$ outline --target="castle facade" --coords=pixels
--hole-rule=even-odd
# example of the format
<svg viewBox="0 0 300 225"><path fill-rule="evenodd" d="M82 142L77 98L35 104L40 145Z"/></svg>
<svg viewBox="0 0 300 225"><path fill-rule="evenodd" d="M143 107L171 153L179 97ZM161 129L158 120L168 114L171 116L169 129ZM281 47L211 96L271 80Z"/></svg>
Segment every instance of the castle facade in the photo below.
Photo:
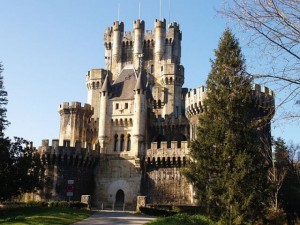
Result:
<svg viewBox="0 0 300 225"><path fill-rule="evenodd" d="M87 105L76 102L59 104L60 122L60 132L58 140L53 140L51 145L48 140L43 140L42 145L39 149L46 169L45 178L45 188L39 193L42 199L67 199L68 195L78 201L82 195L91 195L93 204L105 207L123 205L135 208L138 196L147 196L147 203L160 204L191 205L195 204L192 187L181 173L181 169L189 162L189 153L188 142L196 137L197 116L203 112L203 100L206 96L204 87L189 90L183 87L185 74L184 68L181 64L181 47L182 33L177 23L172 23L167 26L165 20L155 20L153 31L145 31L145 22L137 19L133 24L133 32L124 32L124 23L117 21L105 30L104 37L106 69L92 69L86 73ZM254 90L261 104L270 107L274 107L274 99L273 92L256 84ZM68 186L70 182L74 185L71 195ZM270 133L270 129L265 132Z"/></svg>

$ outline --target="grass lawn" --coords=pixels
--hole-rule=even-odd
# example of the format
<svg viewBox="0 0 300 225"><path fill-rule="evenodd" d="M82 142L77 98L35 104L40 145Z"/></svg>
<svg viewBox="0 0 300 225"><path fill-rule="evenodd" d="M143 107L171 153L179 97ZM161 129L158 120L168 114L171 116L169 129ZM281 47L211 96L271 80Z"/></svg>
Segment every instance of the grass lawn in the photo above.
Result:
<svg viewBox="0 0 300 225"><path fill-rule="evenodd" d="M19 208L0 210L0 224L4 224L11 225L11 224L18 225L58 225L62 225L71 224L78 221L85 219L93 213L92 211L75 209L70 208L38 207L26 207L22 208Z"/></svg>
<svg viewBox="0 0 300 225"><path fill-rule="evenodd" d="M147 223L147 225L214 225L214 223L210 221L207 217L200 215L192 215L182 214L178 214L173 216L162 218L160 218L152 222Z"/></svg>

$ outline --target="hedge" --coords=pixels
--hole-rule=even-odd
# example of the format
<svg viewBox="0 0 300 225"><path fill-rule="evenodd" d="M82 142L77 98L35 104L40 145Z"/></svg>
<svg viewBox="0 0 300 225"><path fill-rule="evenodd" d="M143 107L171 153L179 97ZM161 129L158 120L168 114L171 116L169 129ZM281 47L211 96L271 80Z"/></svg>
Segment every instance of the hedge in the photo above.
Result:
<svg viewBox="0 0 300 225"><path fill-rule="evenodd" d="M171 216L176 214L176 212L169 211L164 209L151 208L147 207L141 207L139 208L141 212L147 215L162 217Z"/></svg>

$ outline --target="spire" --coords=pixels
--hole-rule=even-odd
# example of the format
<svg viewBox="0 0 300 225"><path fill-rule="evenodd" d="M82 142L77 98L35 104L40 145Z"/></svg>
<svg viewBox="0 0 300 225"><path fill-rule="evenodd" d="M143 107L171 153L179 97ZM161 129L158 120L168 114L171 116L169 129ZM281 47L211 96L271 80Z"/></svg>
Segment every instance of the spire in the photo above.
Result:
<svg viewBox="0 0 300 225"><path fill-rule="evenodd" d="M108 74L107 74L101 89L101 92L110 92L110 86Z"/></svg>
<svg viewBox="0 0 300 225"><path fill-rule="evenodd" d="M139 90L143 90L144 91L146 89L142 78L142 73L140 70L139 75L140 76L138 76L136 84L134 89L135 91Z"/></svg>
<svg viewBox="0 0 300 225"><path fill-rule="evenodd" d="M145 89L145 85L143 84L142 73L142 68L143 58L143 54L139 54L138 59L139 57L139 73L137 81L134 89L135 91L142 90L144 91Z"/></svg>

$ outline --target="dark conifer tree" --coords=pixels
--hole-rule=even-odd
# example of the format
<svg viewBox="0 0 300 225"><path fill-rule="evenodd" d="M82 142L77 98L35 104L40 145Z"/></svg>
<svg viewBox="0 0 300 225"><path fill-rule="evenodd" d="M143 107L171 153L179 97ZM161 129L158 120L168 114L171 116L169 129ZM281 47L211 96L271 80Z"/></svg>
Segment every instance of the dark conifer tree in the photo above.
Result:
<svg viewBox="0 0 300 225"><path fill-rule="evenodd" d="M12 141L4 135L4 131L9 123L6 118L7 93L4 89L3 79L2 72L3 70L1 62L0 65L0 202L9 199L13 196L16 196L27 192L31 192L37 190L40 186L40 180L43 173L43 168L38 154L36 149L29 145L29 142L21 138L16 138Z"/></svg>
<svg viewBox="0 0 300 225"><path fill-rule="evenodd" d="M196 140L191 143L191 156L193 160L187 172L188 179L195 185L199 202L207 211L208 214L215 220L221 221L222 224L243 224L247 222L256 220L260 217L266 201L265 195L267 180L267 172L268 168L260 151L261 146L259 142L258 127L258 121L255 117L255 112L256 104L251 89L251 79L246 76L245 67L245 60L241 52L238 41L233 35L230 30L226 30L220 40L218 48L215 52L215 60L212 60L211 72L208 77L207 84L207 97L204 101L205 112L200 114Z"/></svg>
<svg viewBox="0 0 300 225"><path fill-rule="evenodd" d="M294 155L295 157L294 147L298 148L299 147L292 144L288 147L285 142L282 138L278 138L273 142L275 151L274 166L274 173L278 181L279 188L278 193L277 199L279 207L283 209L286 214L287 218L287 223L292 225L296 223L296 221L300 214L300 180L298 175ZM276 186L272 188L276 190Z"/></svg>
<svg viewBox="0 0 300 225"><path fill-rule="evenodd" d="M7 108L6 110L7 101L8 103L7 97L7 93L4 88L4 83L2 74L3 70L3 67L0 61L0 137L2 138L4 135L4 130L8 123L6 116Z"/></svg>

